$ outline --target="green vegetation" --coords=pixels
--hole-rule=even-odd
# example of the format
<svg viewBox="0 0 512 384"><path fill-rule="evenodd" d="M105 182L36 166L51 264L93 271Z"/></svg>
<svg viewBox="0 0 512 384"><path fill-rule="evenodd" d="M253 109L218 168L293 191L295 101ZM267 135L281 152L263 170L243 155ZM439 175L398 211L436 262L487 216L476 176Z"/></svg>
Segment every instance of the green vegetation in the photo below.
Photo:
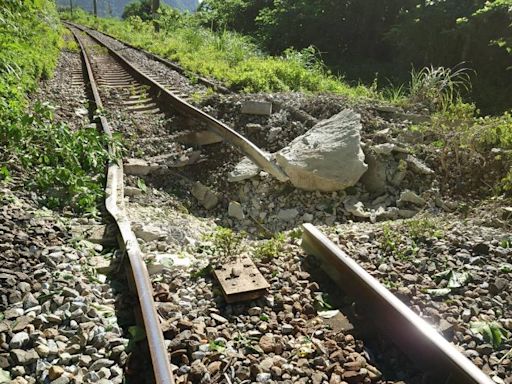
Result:
<svg viewBox="0 0 512 384"><path fill-rule="evenodd" d="M316 292L314 293L315 303L315 309L318 311L332 310L334 308L333 307L330 303L328 294L321 292Z"/></svg>
<svg viewBox="0 0 512 384"><path fill-rule="evenodd" d="M471 74L473 86L472 98L485 113L500 113L512 107L512 83L510 79L510 54L512 50L512 0L453 0L449 1L431 0L375 0L353 1L311 0L204 0L199 9L203 24L219 31L228 29L251 35L273 54L279 54L290 46L300 50L312 46L316 47L330 68L356 81L362 79L367 85L374 84L377 72L380 85L386 86L389 78L394 83L406 82L411 68L436 67L452 68L462 63L473 70Z"/></svg>
<svg viewBox="0 0 512 384"><path fill-rule="evenodd" d="M225 351L226 347L222 341L217 341L211 340L208 345L210 351L212 351L222 353Z"/></svg>
<svg viewBox="0 0 512 384"><path fill-rule="evenodd" d="M220 80L233 89L249 92L294 91L317 92L332 92L354 98L367 97L380 97L372 89L361 86L351 87L328 71L320 59L317 50L311 47L298 51L289 48L279 56L265 56L254 42L248 37L229 31L214 32L199 25L200 19L185 15L177 16L175 12L169 11L164 8L159 15L160 33L155 33L152 22L143 20L140 16L131 16L125 21L109 19L100 19L96 22L94 18L82 12L75 12L74 20L83 24L96 27L100 30L111 34L124 41L180 63L187 70Z"/></svg>
<svg viewBox="0 0 512 384"><path fill-rule="evenodd" d="M494 168L497 173L497 180L490 179L486 181L496 195L502 193L512 195L512 115L509 111L500 116L492 116L478 117L478 111L473 104L453 103L448 105L444 112L434 114L431 123L420 128L431 138L433 144L440 149L439 156L441 168L447 178L456 170L460 170L464 167L462 153L467 152L471 153L473 158L485 159L489 162L493 161L502 165ZM481 177L491 176L484 173ZM471 171L476 174L477 170Z"/></svg>
<svg viewBox="0 0 512 384"><path fill-rule="evenodd" d="M411 73L410 92L409 101L414 104L420 104L432 111L445 111L452 105L456 103L460 100L460 91L464 90L468 91L471 87L470 73L464 68L453 70L448 68L431 66L425 67L418 71L413 69Z"/></svg>
<svg viewBox="0 0 512 384"><path fill-rule="evenodd" d="M471 322L471 330L473 333L482 335L485 341L491 343L495 349L500 347L504 340L507 340L509 332L504 329L499 323L495 322L477 321L479 322Z"/></svg>
<svg viewBox="0 0 512 384"><path fill-rule="evenodd" d="M141 1L135 1L131 2L126 5L122 14L122 18L125 19L129 18L133 16L137 16L144 20L150 20L152 17L152 0L145 0Z"/></svg>
<svg viewBox="0 0 512 384"><path fill-rule="evenodd" d="M129 327L128 328L129 338L129 342L126 350L130 352L134 350L137 343L138 343L146 339L146 334L144 328L137 326L131 326Z"/></svg>
<svg viewBox="0 0 512 384"><path fill-rule="evenodd" d="M217 226L213 234L207 236L208 240L212 241L215 253L221 257L235 257L239 255L242 251L242 242L246 237L246 233L242 231L237 233L228 228Z"/></svg>
<svg viewBox="0 0 512 384"><path fill-rule="evenodd" d="M54 69L60 48L63 44L60 36L61 30L53 2L45 0L35 1L8 0L0 11L0 107L0 145L1 179L7 183L15 170L22 169L25 174L30 176L25 178L26 186L38 192L42 202L52 208L69 208L79 212L94 211L103 192L101 180L108 154L105 149L107 144L100 133L91 128L74 131L62 123L55 123L51 106L36 103L29 113L27 94L35 89L39 80L49 77Z"/></svg>
<svg viewBox="0 0 512 384"><path fill-rule="evenodd" d="M431 219L424 218L406 221L399 226L396 224L385 224L382 229L382 234L380 238L380 247L385 254L390 255L403 260L408 260L417 254L421 245L422 244L433 238L439 238L443 236L443 231L439 229L439 223Z"/></svg>
<svg viewBox="0 0 512 384"><path fill-rule="evenodd" d="M255 248L254 253L255 258L259 259L263 261L267 261L271 259L279 256L283 249L285 242L286 238L283 233L278 233L273 236L273 238L263 242Z"/></svg>

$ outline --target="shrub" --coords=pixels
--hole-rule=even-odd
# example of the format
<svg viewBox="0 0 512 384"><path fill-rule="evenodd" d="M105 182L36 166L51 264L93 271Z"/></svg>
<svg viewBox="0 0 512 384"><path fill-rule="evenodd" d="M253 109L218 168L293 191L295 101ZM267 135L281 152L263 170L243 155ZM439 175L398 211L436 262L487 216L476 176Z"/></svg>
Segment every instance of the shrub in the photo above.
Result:
<svg viewBox="0 0 512 384"><path fill-rule="evenodd" d="M264 241L261 245L257 246L254 252L254 256L259 259L265 261L279 256L279 254L283 249L284 244L286 239L284 233L276 233L271 240Z"/></svg>
<svg viewBox="0 0 512 384"><path fill-rule="evenodd" d="M108 158L106 148L107 142L99 132L92 128L74 131L64 124L53 122L52 109L49 105L35 104L31 112L25 112L28 108L27 93L35 89L40 79L49 77L55 67L60 47L64 46L60 36L61 29L53 1L45 0L33 1L9 0L4 2L0 11L0 94L0 161L6 164L1 167L1 179L8 181L12 172L7 167L23 170L26 186L39 192L40 199L51 208L66 207L79 212L89 212L94 211L103 193L102 182L105 163ZM66 48L74 48L73 43Z"/></svg>
<svg viewBox="0 0 512 384"><path fill-rule="evenodd" d="M242 243L246 236L246 233L242 231L238 233L233 232L231 229L219 226L215 228L215 232L206 237L213 242L213 246L215 251L220 257L229 258L238 256L242 251Z"/></svg>
<svg viewBox="0 0 512 384"><path fill-rule="evenodd" d="M460 90L468 91L471 87L469 70L465 68L454 69L429 66L431 67L425 67L418 71L413 69L411 73L410 92L409 98L412 104L418 103L424 105L432 111L443 110L457 101L460 97Z"/></svg>

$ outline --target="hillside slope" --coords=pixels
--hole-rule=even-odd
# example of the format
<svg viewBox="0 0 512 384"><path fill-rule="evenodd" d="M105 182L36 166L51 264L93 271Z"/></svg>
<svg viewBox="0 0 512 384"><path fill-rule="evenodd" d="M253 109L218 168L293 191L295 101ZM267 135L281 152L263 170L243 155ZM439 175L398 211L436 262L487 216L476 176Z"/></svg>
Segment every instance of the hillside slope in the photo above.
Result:
<svg viewBox="0 0 512 384"><path fill-rule="evenodd" d="M134 0L97 0L98 14L103 17L108 16L121 17L124 7ZM161 2L181 10L195 11L199 4L199 0L161 0ZM93 5L92 0L73 0L73 6L81 8L87 11L92 11ZM57 5L62 8L69 8L70 4L70 0L57 0Z"/></svg>

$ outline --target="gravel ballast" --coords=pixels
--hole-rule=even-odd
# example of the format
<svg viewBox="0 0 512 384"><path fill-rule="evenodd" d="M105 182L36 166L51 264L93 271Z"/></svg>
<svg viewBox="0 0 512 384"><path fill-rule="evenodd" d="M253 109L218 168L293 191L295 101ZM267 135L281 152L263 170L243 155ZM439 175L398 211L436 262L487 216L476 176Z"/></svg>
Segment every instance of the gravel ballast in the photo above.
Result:
<svg viewBox="0 0 512 384"><path fill-rule="evenodd" d="M72 236L59 219L49 211L39 211L33 201L2 188L0 195L2 202L0 212L0 278L2 283L0 289L0 368L4 374L8 372L14 383L72 383L95 382L123 383L123 369L128 357L125 349L128 341L116 321L116 298L109 285L105 283L105 276L97 275L91 261L93 256L97 256L102 247L85 241L72 243Z"/></svg>

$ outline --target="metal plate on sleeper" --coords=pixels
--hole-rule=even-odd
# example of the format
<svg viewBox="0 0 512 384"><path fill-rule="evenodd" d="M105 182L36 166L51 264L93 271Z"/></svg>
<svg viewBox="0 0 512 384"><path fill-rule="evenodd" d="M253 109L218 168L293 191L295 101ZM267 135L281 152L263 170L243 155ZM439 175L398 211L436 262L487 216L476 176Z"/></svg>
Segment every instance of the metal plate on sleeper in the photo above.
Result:
<svg viewBox="0 0 512 384"><path fill-rule="evenodd" d="M245 301L254 300L264 295L269 285L261 273L250 258L243 258L241 259L227 263L214 270L214 274L220 284L226 302L231 303Z"/></svg>

